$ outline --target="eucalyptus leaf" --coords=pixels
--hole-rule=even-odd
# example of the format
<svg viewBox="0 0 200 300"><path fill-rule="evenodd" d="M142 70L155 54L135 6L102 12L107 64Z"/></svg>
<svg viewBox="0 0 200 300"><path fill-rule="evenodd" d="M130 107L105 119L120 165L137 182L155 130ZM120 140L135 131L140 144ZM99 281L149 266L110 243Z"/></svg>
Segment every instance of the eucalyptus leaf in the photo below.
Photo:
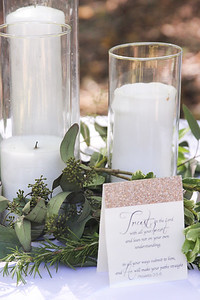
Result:
<svg viewBox="0 0 200 300"><path fill-rule="evenodd" d="M8 206L9 202L10 201L6 198L2 196L0 196L0 213L4 212Z"/></svg>
<svg viewBox="0 0 200 300"><path fill-rule="evenodd" d="M182 164L183 163L185 163L186 159L185 155L181 150L181 148L178 148L178 166Z"/></svg>
<svg viewBox="0 0 200 300"><path fill-rule="evenodd" d="M40 237L43 233L45 228L45 224L40 224L32 222L31 223L31 240L33 241Z"/></svg>
<svg viewBox="0 0 200 300"><path fill-rule="evenodd" d="M200 202L197 202L195 206L195 210L196 212L200 212Z"/></svg>
<svg viewBox="0 0 200 300"><path fill-rule="evenodd" d="M93 199L101 204L102 200L102 197L100 196L95 196L93 195L89 198Z"/></svg>
<svg viewBox="0 0 200 300"><path fill-rule="evenodd" d="M80 215L77 220L77 223L81 223L82 222L86 219L87 219L91 212L91 207L88 200L86 199L83 205L82 213Z"/></svg>
<svg viewBox="0 0 200 300"><path fill-rule="evenodd" d="M184 231L184 232L186 236L188 232L193 229L200 229L200 223L195 223L195 224L185 228Z"/></svg>
<svg viewBox="0 0 200 300"><path fill-rule="evenodd" d="M80 126L80 132L83 137L84 141L89 148L90 145L90 132L89 128L85 123L81 121Z"/></svg>
<svg viewBox="0 0 200 300"><path fill-rule="evenodd" d="M74 183L69 182L68 177L65 173L63 173L60 180L60 185L63 191L76 191L80 190L80 188L77 182L72 182Z"/></svg>
<svg viewBox="0 0 200 300"><path fill-rule="evenodd" d="M187 232L186 237L187 239L192 241L195 242L197 238L200 238L200 228L194 228L196 229L192 229Z"/></svg>
<svg viewBox="0 0 200 300"><path fill-rule="evenodd" d="M188 225L192 225L193 224L195 219L194 216L194 215L188 208L184 207L185 224L186 223Z"/></svg>
<svg viewBox="0 0 200 300"><path fill-rule="evenodd" d="M104 167L106 163L106 161L103 161L101 160L103 160L104 156L100 153L98 152L94 152L91 157L89 165L95 167L96 167L97 163L98 165L98 167ZM100 161L101 162L102 161L102 165L101 163L99 166Z"/></svg>
<svg viewBox="0 0 200 300"><path fill-rule="evenodd" d="M102 185L105 181L105 177L97 174L95 174L95 175L92 182L85 184L84 187L90 187L90 188Z"/></svg>
<svg viewBox="0 0 200 300"><path fill-rule="evenodd" d="M189 148L189 143L186 141L184 141L180 143L179 144L180 147L185 147Z"/></svg>
<svg viewBox="0 0 200 300"><path fill-rule="evenodd" d="M89 215L85 218L80 222L80 220L78 223L79 216L78 216L75 218L68 220L67 224L70 229L71 233L72 231L71 238L76 240L77 239L81 238L83 234L85 227L86 223L91 219L93 218L91 217L93 216Z"/></svg>
<svg viewBox="0 0 200 300"><path fill-rule="evenodd" d="M0 225L0 259L2 259L11 252L11 248L17 248L15 247L21 248L21 245L14 229L10 227L5 227L7 226Z"/></svg>
<svg viewBox="0 0 200 300"><path fill-rule="evenodd" d="M183 167L183 172L182 170L181 174L184 179L186 178L190 178L192 175L191 169L190 166L190 162L186 163L185 164ZM189 183L188 186L185 182L184 187L184 189L189 189L189 187L192 191L193 189L193 188ZM182 168L179 168L179 172L181 169Z"/></svg>
<svg viewBox="0 0 200 300"><path fill-rule="evenodd" d="M48 201L47 210L47 216L50 217L54 215L58 215L58 213L63 203L66 199L68 196L72 194L71 190L70 192L62 192L51 198L49 202Z"/></svg>
<svg viewBox="0 0 200 300"><path fill-rule="evenodd" d="M86 170L90 171L91 169L91 167L83 164L80 164L80 165L82 169L88 171Z"/></svg>
<svg viewBox="0 0 200 300"><path fill-rule="evenodd" d="M132 174L131 180L135 180L146 179L155 178L155 176L153 172L150 172L145 175L142 171L138 170L136 172Z"/></svg>
<svg viewBox="0 0 200 300"><path fill-rule="evenodd" d="M196 250L197 246L195 249L196 243L196 241L194 242L186 239L182 247L182 251L184 255L185 253L188 262L191 263L194 261L197 255ZM198 247L198 244L197 245Z"/></svg>
<svg viewBox="0 0 200 300"><path fill-rule="evenodd" d="M135 180L144 179L144 175L145 176L140 170L137 171L132 174L131 180Z"/></svg>
<svg viewBox="0 0 200 300"><path fill-rule="evenodd" d="M191 247L185 254L188 262L190 263L194 262L194 261L199 253L200 245L199 239L198 239L194 242L192 243L194 244L190 244L190 248ZM184 247L181 249L184 250Z"/></svg>
<svg viewBox="0 0 200 300"><path fill-rule="evenodd" d="M25 216L25 218L32 222L39 223L43 222L45 218L47 213L47 209L45 204L45 200L42 198L41 198L34 208L31 210L29 214Z"/></svg>
<svg viewBox="0 0 200 300"><path fill-rule="evenodd" d="M193 249L194 254L196 254L196 256L199 252L200 248L200 242L199 238L197 239L196 240L195 245Z"/></svg>
<svg viewBox="0 0 200 300"><path fill-rule="evenodd" d="M186 177L188 178L183 178L182 182L183 184L183 188L187 190L187 189L190 190L197 190L197 192L200 188L200 179L191 177Z"/></svg>
<svg viewBox="0 0 200 300"><path fill-rule="evenodd" d="M85 201L85 197L84 192L79 192L75 193L72 193L72 194L68 196L67 201L69 204L83 204Z"/></svg>
<svg viewBox="0 0 200 300"><path fill-rule="evenodd" d="M182 247L182 252L185 254L188 261L190 263L194 262L195 258L196 258L200 251L200 239L199 241L200 233L200 223L196 223L192 225L185 228L184 231L186 239Z"/></svg>
<svg viewBox="0 0 200 300"><path fill-rule="evenodd" d="M55 188L59 187L60 183L60 181L62 177L63 174L60 175L60 176L53 181L52 190L56 189Z"/></svg>
<svg viewBox="0 0 200 300"><path fill-rule="evenodd" d="M186 256L188 263L193 263L197 255L194 251L191 251L187 253Z"/></svg>
<svg viewBox="0 0 200 300"><path fill-rule="evenodd" d="M64 163L68 163L67 162L69 159L74 157L74 152L75 144L79 129L79 127L77 123L74 123L69 129L65 135L61 143L60 150L61 159L62 159Z"/></svg>
<svg viewBox="0 0 200 300"><path fill-rule="evenodd" d="M184 242L183 246L182 247L182 251L185 255L186 254L190 251L192 250L190 249L193 249L195 245L195 242L191 241L186 239Z"/></svg>
<svg viewBox="0 0 200 300"><path fill-rule="evenodd" d="M188 209L194 209L195 204L193 200L188 200L191 198L187 199L185 197L185 193L184 196L184 207ZM191 197L192 196L190 192L188 193L190 194L189 197Z"/></svg>
<svg viewBox="0 0 200 300"><path fill-rule="evenodd" d="M94 124L95 129L99 134L104 141L106 142L107 138L107 127L106 127L99 125L96 121Z"/></svg>
<svg viewBox="0 0 200 300"><path fill-rule="evenodd" d="M199 213L198 211L196 216L198 221L200 221L200 211Z"/></svg>
<svg viewBox="0 0 200 300"><path fill-rule="evenodd" d="M184 194L184 204L187 208L189 206L187 206L187 202L185 204L185 200L189 202L192 204L188 204L189 205L190 205L194 207L194 201L192 200L191 199L193 195L193 191L185 191Z"/></svg>
<svg viewBox="0 0 200 300"><path fill-rule="evenodd" d="M73 219L71 218L67 221L67 225L73 234L71 234L71 238L75 239L79 238L78 239L82 237L83 233L84 232L86 223L91 219L92 219L91 212L91 207L88 200L86 198L84 203L82 211L80 215L78 215L74 218Z"/></svg>
<svg viewBox="0 0 200 300"><path fill-rule="evenodd" d="M154 173L152 172L150 172L146 174L144 178L145 179L155 178L156 177Z"/></svg>
<svg viewBox="0 0 200 300"><path fill-rule="evenodd" d="M77 205L75 204L82 205L85 201L85 196L83 191L80 191L76 193L74 192L70 192L70 193L67 197L61 206L62 207L63 207L62 205L64 204Z"/></svg>
<svg viewBox="0 0 200 300"><path fill-rule="evenodd" d="M24 214L28 214L30 212L31 206L30 201L28 201L25 205L23 209L22 210L22 211Z"/></svg>
<svg viewBox="0 0 200 300"><path fill-rule="evenodd" d="M189 128L182 128L184 129L180 129L179 132L179 140L180 140L189 132Z"/></svg>
<svg viewBox="0 0 200 300"><path fill-rule="evenodd" d="M200 165L199 160L197 163L196 172L200 173Z"/></svg>
<svg viewBox="0 0 200 300"><path fill-rule="evenodd" d="M184 147L180 146L179 145L178 150L180 153L189 153L189 150Z"/></svg>
<svg viewBox="0 0 200 300"><path fill-rule="evenodd" d="M196 120L193 116L190 110L184 105L183 104L183 109L185 117L186 118L190 128L195 138L198 140L200 139L200 128L197 121Z"/></svg>
<svg viewBox="0 0 200 300"><path fill-rule="evenodd" d="M23 216L20 216L16 221L14 227L16 234L24 250L28 252L29 251L31 250L31 223L28 219L27 221Z"/></svg>

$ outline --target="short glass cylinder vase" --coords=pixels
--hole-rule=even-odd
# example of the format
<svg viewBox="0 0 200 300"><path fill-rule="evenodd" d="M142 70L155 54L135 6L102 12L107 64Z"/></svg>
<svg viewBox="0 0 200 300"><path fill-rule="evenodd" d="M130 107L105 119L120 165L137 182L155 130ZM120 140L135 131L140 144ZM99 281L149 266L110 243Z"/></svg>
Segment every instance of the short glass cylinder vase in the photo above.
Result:
<svg viewBox="0 0 200 300"><path fill-rule="evenodd" d="M28 193L28 184L34 184L35 180L42 176L47 179L48 188L52 189L53 180L59 176L64 168L64 164L61 160L60 155L60 145L65 133L71 124L70 115L71 106L70 99L70 26L66 25L59 25L54 23L32 22L20 22L13 24L0 25L1 52L1 86L2 90L1 97L0 133L3 140L1 142L1 177L3 189L3 195L11 201L16 196L16 192L20 189Z"/></svg>
<svg viewBox="0 0 200 300"><path fill-rule="evenodd" d="M28 21L35 21L55 23L62 24L66 24L70 25L71 29L70 37L71 51L71 90L71 102L72 102L70 119L71 117L71 124L79 122L80 115L79 100L79 71L78 48L78 0L14 0L3 0L4 22L7 23L12 23Z"/></svg>
<svg viewBox="0 0 200 300"><path fill-rule="evenodd" d="M158 177L166 177L176 175L177 165L178 131L180 104L181 69L182 49L175 45L163 43L131 43L114 47L109 50L109 110L108 141L109 163L112 168L126 171L135 172L139 170L146 174L152 171Z"/></svg>

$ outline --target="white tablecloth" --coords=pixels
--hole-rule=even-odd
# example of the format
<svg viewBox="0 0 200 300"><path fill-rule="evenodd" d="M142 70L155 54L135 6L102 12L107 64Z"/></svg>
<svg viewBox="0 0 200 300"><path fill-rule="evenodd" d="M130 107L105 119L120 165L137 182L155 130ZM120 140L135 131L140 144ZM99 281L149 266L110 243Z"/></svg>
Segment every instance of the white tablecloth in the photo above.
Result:
<svg viewBox="0 0 200 300"><path fill-rule="evenodd" d="M52 268L52 277L51 279L45 270L41 269L42 279L37 276L36 278L28 277L26 285L17 286L15 281L8 277L3 277L0 274L0 299L25 300L41 300L45 299L52 300L73 300L77 299L104 300L136 300L185 300L196 300L200 299L200 272L196 270L189 270L188 279L179 281L169 282L165 282L158 284L118 288L110 288L109 286L107 273L97 273L95 267L89 268L81 268L74 270L61 266L57 272Z"/></svg>
<svg viewBox="0 0 200 300"><path fill-rule="evenodd" d="M15 300L20 299L33 300L41 300L46 299L51 300L65 300L86 299L95 300L99 299L104 300L123 300L121 299L129 300L177 300L200 299L200 271L196 270L190 270L188 273L188 278L189 279L171 282L164 282L157 284L118 288L109 288L108 273L97 273L95 267L91 268L79 268L75 270L60 266L57 274L54 268L51 268L52 278L50 278L47 272L41 268L42 280L38 275L36 278L30 277L26 278L28 284L16 286L16 280L14 280L9 277L4 277L0 273L0 299L10 299ZM101 142L92 128L92 134L94 134L94 144L99 145ZM187 126L183 121L180 127ZM194 143L194 147L197 145L195 140L191 142ZM3 265L0 262L0 267Z"/></svg>

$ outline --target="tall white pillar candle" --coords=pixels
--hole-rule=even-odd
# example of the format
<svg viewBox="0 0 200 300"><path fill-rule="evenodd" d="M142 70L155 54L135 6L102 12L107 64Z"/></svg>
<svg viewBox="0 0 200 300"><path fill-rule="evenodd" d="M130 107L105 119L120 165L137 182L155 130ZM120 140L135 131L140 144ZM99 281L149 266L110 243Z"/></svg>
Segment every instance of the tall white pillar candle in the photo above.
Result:
<svg viewBox="0 0 200 300"><path fill-rule="evenodd" d="M176 89L172 86L155 82L149 83L142 83L126 84L115 90L114 94L114 98L112 106L114 116L112 163L112 168L125 170L134 172L140 169L144 174L152 171L159 177L171 176L173 168L172 164L173 150L173 122L175 115L175 105Z"/></svg>
<svg viewBox="0 0 200 300"><path fill-rule="evenodd" d="M68 108L63 102L62 85L62 72L61 49L61 45L59 33L61 33L61 26L56 26L52 23L64 24L65 17L62 11L50 7L40 6L27 6L19 9L7 16L6 21L9 24L14 24L23 21L36 21L42 23L25 23L8 27L9 34L17 36L21 36L21 38L10 39L11 89L12 125L13 131L13 135L26 134L54 134L63 133L63 121L62 117ZM45 24L41 22L51 22L51 24ZM55 35L51 38L46 35Z"/></svg>
<svg viewBox="0 0 200 300"><path fill-rule="evenodd" d="M45 182L51 191L53 180L57 178L61 173L65 166L65 165L61 160L59 153L61 138L55 136L32 135L28 136L15 136L1 142L1 158L2 162L1 169L1 177L3 185L3 195L10 200L16 197L18 189L24 190L25 194L29 193L28 184L34 184L36 179L40 178L42 175L48 179ZM37 142L37 147L35 147Z"/></svg>
<svg viewBox="0 0 200 300"><path fill-rule="evenodd" d="M33 5L29 6L28 6L20 8L13 12L7 15L6 19L6 23L10 23L28 21L32 21L51 22L61 24L65 24L65 17L64 13L60 10L50 7L38 5L33 6Z"/></svg>

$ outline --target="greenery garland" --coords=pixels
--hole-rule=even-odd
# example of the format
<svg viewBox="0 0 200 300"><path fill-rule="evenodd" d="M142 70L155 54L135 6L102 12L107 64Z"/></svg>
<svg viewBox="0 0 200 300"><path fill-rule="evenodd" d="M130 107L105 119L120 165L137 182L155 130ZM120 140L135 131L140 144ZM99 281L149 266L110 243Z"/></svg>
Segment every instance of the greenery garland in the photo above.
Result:
<svg viewBox="0 0 200 300"><path fill-rule="evenodd" d="M18 284L25 283L25 276L40 274L40 266L43 265L51 277L50 267L55 266L57 270L60 263L72 268L87 266L95 266L97 261L98 245L102 187L103 183L108 181L110 175L119 177L128 180L136 180L156 177L152 172L145 175L140 170L134 173L106 168L107 159L103 152L94 152L89 162L85 163L75 159L74 148L79 129L79 125L75 124L67 132L61 144L60 155L66 166L61 175L54 181L52 190L60 186L61 192L52 197L52 192L48 188L42 175L34 184L29 184L30 192L26 196L20 189L12 202L1 195L0 200L0 213L5 214L0 226L0 261L5 262L4 266L1 271L3 275L15 277ZM196 178L200 170L197 158L198 152L188 160L189 146L185 140L179 144L178 167L178 172L183 176L185 224L185 240L182 250L192 268L195 264L200 271L200 202L191 201L193 193L200 191L200 179ZM197 141L197 150L200 137L200 127L188 109L184 106L184 113L192 133ZM87 145L90 146L90 133L87 124L81 123L80 131ZM103 139L106 140L106 128L95 123L95 128ZM182 140L188 129L181 129L178 137ZM33 246L33 241L37 241L37 246Z"/></svg>

